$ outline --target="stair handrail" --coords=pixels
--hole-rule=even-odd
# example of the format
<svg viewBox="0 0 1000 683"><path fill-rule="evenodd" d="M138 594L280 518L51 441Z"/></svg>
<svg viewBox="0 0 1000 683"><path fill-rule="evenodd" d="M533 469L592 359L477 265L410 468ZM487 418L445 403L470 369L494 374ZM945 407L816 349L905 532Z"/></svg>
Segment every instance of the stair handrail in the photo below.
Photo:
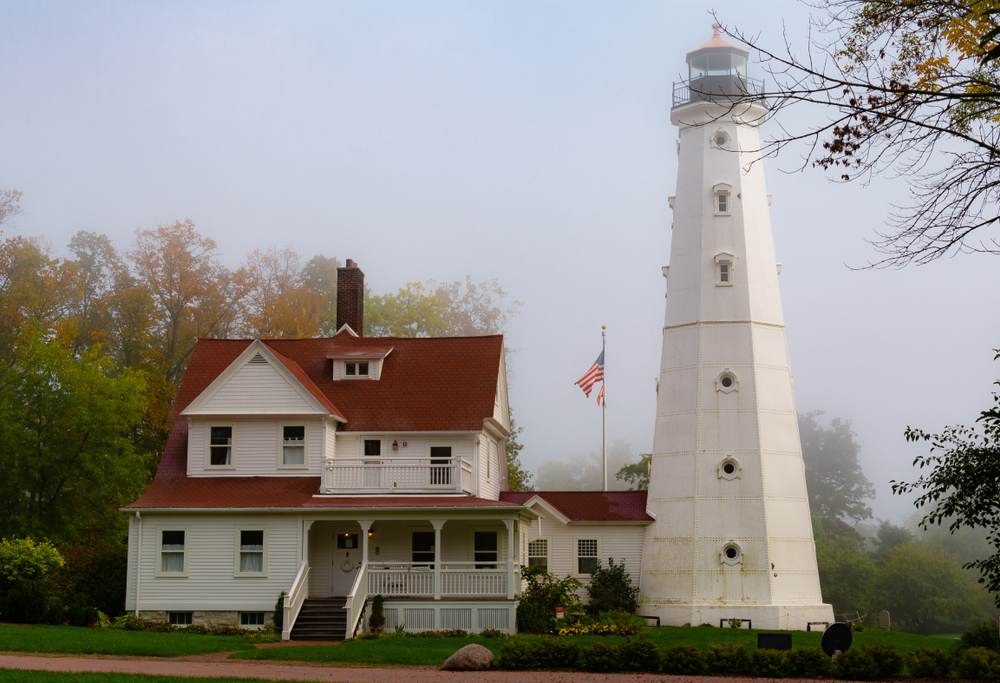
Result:
<svg viewBox="0 0 1000 683"><path fill-rule="evenodd" d="M368 597L367 582L368 561L364 559L358 571L350 593L345 601L345 609L347 613L347 620L345 632L345 637L349 634L353 637L357 631L359 619L363 616Z"/></svg>
<svg viewBox="0 0 1000 683"><path fill-rule="evenodd" d="M291 588L284 598L283 610L282 640L290 640L291 633L302 606L308 594L308 577L310 570L308 560L303 560Z"/></svg>

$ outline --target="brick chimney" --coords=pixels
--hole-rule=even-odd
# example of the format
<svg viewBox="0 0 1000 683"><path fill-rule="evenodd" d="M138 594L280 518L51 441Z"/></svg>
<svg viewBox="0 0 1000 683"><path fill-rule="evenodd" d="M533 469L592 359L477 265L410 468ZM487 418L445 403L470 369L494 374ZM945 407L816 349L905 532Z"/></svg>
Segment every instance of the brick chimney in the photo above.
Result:
<svg viewBox="0 0 1000 683"><path fill-rule="evenodd" d="M337 291L337 323L338 329L346 323L359 336L363 336L364 312L364 273L352 259L347 259L346 266L338 268Z"/></svg>

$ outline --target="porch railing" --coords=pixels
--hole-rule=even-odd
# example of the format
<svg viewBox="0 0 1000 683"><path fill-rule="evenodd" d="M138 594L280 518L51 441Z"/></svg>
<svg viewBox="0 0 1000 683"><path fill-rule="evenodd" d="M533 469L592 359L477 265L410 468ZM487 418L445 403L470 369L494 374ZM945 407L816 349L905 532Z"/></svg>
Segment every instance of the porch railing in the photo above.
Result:
<svg viewBox="0 0 1000 683"><path fill-rule="evenodd" d="M369 457L365 458L337 458L326 461L325 489L329 493L354 493L365 494L390 493L403 491L454 492L472 493L472 465L470 461L457 458L442 459L422 458L389 458Z"/></svg>
<svg viewBox="0 0 1000 683"><path fill-rule="evenodd" d="M297 574L289 593L284 597L283 608L282 640L289 640L295 622L303 604L308 595L308 578L310 569L308 561L303 561Z"/></svg>
<svg viewBox="0 0 1000 683"><path fill-rule="evenodd" d="M359 620L364 615L364 608L367 600L368 594L366 590L368 586L368 579L367 575L368 563L362 562L345 604L345 608L347 612L347 620L346 637L350 638L356 634Z"/></svg>
<svg viewBox="0 0 1000 683"><path fill-rule="evenodd" d="M490 597L507 597L509 576L512 570L508 561L491 562L441 562L441 597L481 596ZM390 596L430 597L434 595L434 563L371 563L368 567L369 593Z"/></svg>

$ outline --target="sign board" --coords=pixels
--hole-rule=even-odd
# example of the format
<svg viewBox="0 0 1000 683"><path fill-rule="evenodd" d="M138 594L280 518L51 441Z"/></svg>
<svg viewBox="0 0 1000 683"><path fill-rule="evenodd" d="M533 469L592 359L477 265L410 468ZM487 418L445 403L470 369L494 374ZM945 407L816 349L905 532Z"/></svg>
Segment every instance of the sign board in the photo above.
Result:
<svg viewBox="0 0 1000 683"><path fill-rule="evenodd" d="M888 611L882 610L879 615L879 620L880 628L886 630L890 630L890 615Z"/></svg>
<svg viewBox="0 0 1000 683"><path fill-rule="evenodd" d="M556 619L563 619L564 617L564 608L562 607L556 607Z"/></svg>
<svg viewBox="0 0 1000 683"><path fill-rule="evenodd" d="M841 622L830 624L824 632L821 642L821 646L823 650L827 655L832 657L836 651L845 652L850 648L852 641L852 634L849 624Z"/></svg>

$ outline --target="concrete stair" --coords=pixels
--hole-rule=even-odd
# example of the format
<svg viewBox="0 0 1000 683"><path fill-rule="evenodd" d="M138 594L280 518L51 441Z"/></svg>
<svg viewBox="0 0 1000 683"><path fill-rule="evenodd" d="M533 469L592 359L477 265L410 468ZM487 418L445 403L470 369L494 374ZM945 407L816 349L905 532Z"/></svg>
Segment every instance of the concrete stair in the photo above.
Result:
<svg viewBox="0 0 1000 683"><path fill-rule="evenodd" d="M344 607L347 597L332 597L320 599L306 599L303 604L290 635L291 640L324 641L339 641L345 638L347 627L347 613Z"/></svg>

